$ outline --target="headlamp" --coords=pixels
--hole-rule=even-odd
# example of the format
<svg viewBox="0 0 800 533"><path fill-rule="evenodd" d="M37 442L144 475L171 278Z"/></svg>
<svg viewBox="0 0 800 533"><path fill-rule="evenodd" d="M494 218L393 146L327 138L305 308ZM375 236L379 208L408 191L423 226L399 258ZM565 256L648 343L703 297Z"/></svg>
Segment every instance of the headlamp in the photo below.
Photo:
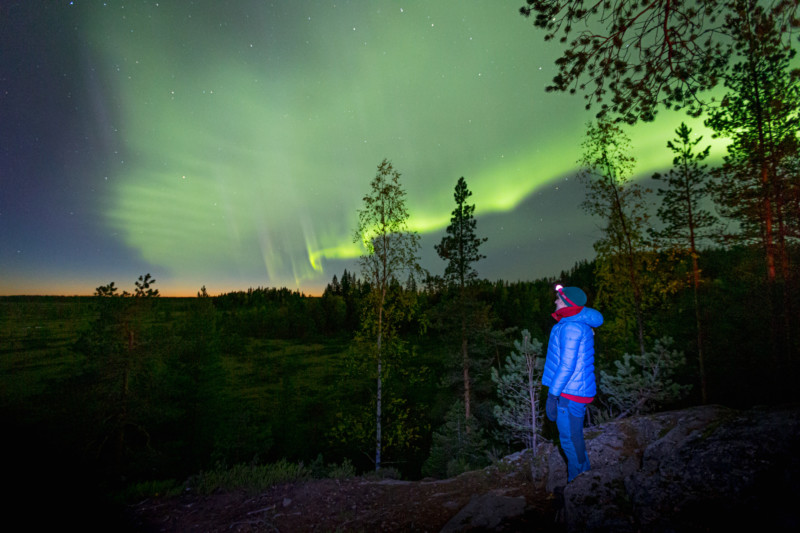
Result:
<svg viewBox="0 0 800 533"><path fill-rule="evenodd" d="M560 299L569 306L574 306L578 307L576 303L569 299L563 291L564 287L560 284L556 284L555 287Z"/></svg>

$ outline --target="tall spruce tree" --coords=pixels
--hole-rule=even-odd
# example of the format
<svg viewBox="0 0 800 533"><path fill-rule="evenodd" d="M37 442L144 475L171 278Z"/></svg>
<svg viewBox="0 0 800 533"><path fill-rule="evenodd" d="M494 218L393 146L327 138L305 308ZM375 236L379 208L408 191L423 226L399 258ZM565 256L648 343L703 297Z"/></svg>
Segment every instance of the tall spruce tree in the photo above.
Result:
<svg viewBox="0 0 800 533"><path fill-rule="evenodd" d="M466 203L473 193L469 189L464 177L460 177L455 187L454 196L456 207L452 212L450 223L446 230L446 234L435 248L439 256L448 263L445 269L445 281L450 284L455 284L462 290L478 278L473 264L487 256L480 254L479 247L488 239L476 237L476 221L474 217L475 205Z"/></svg>
<svg viewBox="0 0 800 533"><path fill-rule="evenodd" d="M674 153L673 166L665 175L655 174L652 179L664 181L667 188L658 188L658 194L662 199L662 203L657 212L658 216L664 224L663 230L652 232L657 242L666 245L682 254L688 255L691 261L693 294L697 336L698 363L701 381L701 392L703 404L707 402L707 383L703 353L703 331L701 325L698 293L700 281L699 255L698 244L703 239L708 239L717 233L717 218L708 210L702 207L701 203L709 194L711 185L707 165L703 163L709 155L710 145L699 151L694 151L703 137L691 138L692 130L683 123L676 129L676 138L667 142L667 146Z"/></svg>
<svg viewBox="0 0 800 533"><path fill-rule="evenodd" d="M369 338L373 357L376 365L375 460L375 470L381 469L384 362L387 356L395 356L400 345L396 336L396 324L409 309L399 298L388 299L391 286L407 276L422 275L418 262L419 234L408 229L409 214L405 202L406 193L400 182L400 175L386 158L378 166L377 174L370 184L370 192L363 197L363 208L358 211L358 223L353 242L360 242L366 251L360 258L361 273L372 289L367 297L362 324L362 338Z"/></svg>
<svg viewBox="0 0 800 533"><path fill-rule="evenodd" d="M472 193L469 189L464 177L460 177L455 187L454 197L456 204L451 216L450 223L446 230L446 234L435 248L440 258L447 261L444 277L446 285L455 290L455 307L450 315L457 318L464 393L464 411L466 420L471 417L471 390L469 341L472 318L486 315L475 308L479 306L471 289L478 277L473 264L486 257L479 252L480 245L486 242L487 238L479 238L476 234L476 221L474 217L475 205L466 203Z"/></svg>

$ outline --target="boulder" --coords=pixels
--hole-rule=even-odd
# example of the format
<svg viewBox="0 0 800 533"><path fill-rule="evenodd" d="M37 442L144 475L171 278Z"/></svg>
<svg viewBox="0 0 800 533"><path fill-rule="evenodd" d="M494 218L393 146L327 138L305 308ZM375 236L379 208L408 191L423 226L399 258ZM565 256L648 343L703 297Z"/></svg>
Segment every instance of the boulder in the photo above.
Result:
<svg viewBox="0 0 800 533"><path fill-rule="evenodd" d="M719 406L704 406L611 422L584 430L592 469L566 485L566 466L560 453L549 453L546 486L553 492L563 490L565 523L568 531L680 531L739 530L743 525L782 531L800 529L800 457L800 405L738 411Z"/></svg>
<svg viewBox="0 0 800 533"><path fill-rule="evenodd" d="M525 497L509 497L494 492L490 492L486 494L473 496L468 504L461 509L453 518L449 520L442 530L442 533L449 533L471 531L491 531L496 529L505 522L520 516L524 513L526 505Z"/></svg>

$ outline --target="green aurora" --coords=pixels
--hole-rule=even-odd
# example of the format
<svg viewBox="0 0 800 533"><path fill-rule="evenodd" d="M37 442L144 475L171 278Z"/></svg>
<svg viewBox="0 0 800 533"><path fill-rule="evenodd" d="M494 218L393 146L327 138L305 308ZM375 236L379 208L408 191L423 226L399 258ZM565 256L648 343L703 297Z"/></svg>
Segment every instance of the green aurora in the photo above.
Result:
<svg viewBox="0 0 800 533"><path fill-rule="evenodd" d="M285 286L315 293L363 252L353 241L357 210L380 161L387 157L402 174L413 228L431 240L447 226L453 205L453 188L459 176L466 177L480 218L497 213L514 213L533 193L551 188L575 175L586 123L592 118L581 97L545 92L559 50L517 12L519 1L355 1L346 2L217 2L75 2L84 23L80 26L82 77L92 104L87 120L104 144L105 170L91 178L103 182L91 204L108 231L152 270L165 293L190 293L206 283L212 293L255 286ZM685 115L663 112L655 123L639 125L630 131L641 177L670 166L671 155L664 145ZM528 246L529 234L486 234L496 249ZM507 260L504 272L480 272L484 277L524 278L532 268L515 271ZM563 198L565 212L579 213L580 197ZM557 232L558 221L542 219L542 227Z"/></svg>

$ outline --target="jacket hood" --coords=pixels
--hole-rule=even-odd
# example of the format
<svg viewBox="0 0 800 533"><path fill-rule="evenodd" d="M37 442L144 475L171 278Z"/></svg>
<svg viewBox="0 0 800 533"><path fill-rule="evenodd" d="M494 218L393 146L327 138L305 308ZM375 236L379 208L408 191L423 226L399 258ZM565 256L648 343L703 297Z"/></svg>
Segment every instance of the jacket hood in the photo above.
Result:
<svg viewBox="0 0 800 533"><path fill-rule="evenodd" d="M601 326L603 323L603 315L598 311L589 307L584 307L578 314L571 316L564 317L560 320L563 322L582 322L590 327L595 328Z"/></svg>

